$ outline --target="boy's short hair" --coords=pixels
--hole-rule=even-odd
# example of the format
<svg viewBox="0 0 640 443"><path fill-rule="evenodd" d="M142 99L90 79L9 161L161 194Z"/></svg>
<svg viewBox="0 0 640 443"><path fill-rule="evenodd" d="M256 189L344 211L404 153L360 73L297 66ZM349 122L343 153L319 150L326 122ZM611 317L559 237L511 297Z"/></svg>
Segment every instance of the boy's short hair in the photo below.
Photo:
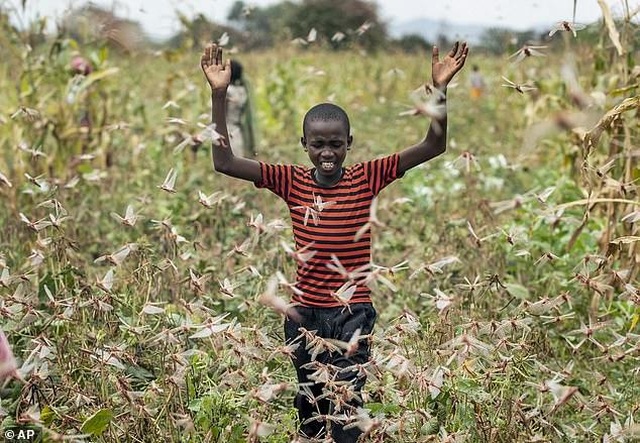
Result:
<svg viewBox="0 0 640 443"><path fill-rule="evenodd" d="M322 121L331 120L336 120L342 122L347 131L348 136L350 133L350 122L347 113L340 107L331 103L320 103L308 110L303 120L303 134L306 134L307 127L310 122L322 120Z"/></svg>

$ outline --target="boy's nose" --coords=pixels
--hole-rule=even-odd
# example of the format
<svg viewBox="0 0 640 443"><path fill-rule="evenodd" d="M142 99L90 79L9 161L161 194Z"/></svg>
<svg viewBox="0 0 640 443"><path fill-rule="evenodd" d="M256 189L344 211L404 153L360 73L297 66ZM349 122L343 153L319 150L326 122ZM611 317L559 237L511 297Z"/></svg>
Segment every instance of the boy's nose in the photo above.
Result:
<svg viewBox="0 0 640 443"><path fill-rule="evenodd" d="M330 150L326 150L321 153L321 159L329 159L333 158L333 154Z"/></svg>

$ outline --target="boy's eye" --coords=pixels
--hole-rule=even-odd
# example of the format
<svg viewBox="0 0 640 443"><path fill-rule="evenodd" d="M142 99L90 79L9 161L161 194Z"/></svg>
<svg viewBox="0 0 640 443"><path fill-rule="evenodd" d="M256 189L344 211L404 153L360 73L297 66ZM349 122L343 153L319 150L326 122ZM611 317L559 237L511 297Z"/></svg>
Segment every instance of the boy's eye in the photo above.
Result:
<svg viewBox="0 0 640 443"><path fill-rule="evenodd" d="M324 145L328 145L329 147L334 149L342 147L343 143L340 141L333 141L326 143L318 142L314 142L310 143L310 146L314 149L322 149Z"/></svg>

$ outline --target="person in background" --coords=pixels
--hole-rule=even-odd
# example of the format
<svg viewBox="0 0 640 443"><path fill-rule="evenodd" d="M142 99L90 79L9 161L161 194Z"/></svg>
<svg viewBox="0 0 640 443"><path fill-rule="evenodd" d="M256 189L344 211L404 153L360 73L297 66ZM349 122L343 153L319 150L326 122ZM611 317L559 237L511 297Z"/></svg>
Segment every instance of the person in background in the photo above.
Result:
<svg viewBox="0 0 640 443"><path fill-rule="evenodd" d="M91 138L93 120L91 116L91 95L89 89L85 87L85 78L94 72L94 67L90 60L79 54L74 54L69 63L69 67L72 77L69 87L66 99L68 104L73 105L76 101L81 100L76 109L79 114L77 120L81 137L81 149L83 153L88 151Z"/></svg>
<svg viewBox="0 0 640 443"><path fill-rule="evenodd" d="M80 55L74 55L70 62L70 67L73 74L86 76L92 73L93 69L91 62L84 57Z"/></svg>
<svg viewBox="0 0 640 443"><path fill-rule="evenodd" d="M243 67L241 63L235 60L231 60L231 81L227 90L227 126L232 148L234 155L244 157L256 155L254 125L252 111L250 91L246 81L243 76Z"/></svg>
<svg viewBox="0 0 640 443"><path fill-rule="evenodd" d="M478 100L484 93L486 87L484 79L482 75L479 71L479 67L473 64L471 76L470 74L471 92L470 92L472 100Z"/></svg>

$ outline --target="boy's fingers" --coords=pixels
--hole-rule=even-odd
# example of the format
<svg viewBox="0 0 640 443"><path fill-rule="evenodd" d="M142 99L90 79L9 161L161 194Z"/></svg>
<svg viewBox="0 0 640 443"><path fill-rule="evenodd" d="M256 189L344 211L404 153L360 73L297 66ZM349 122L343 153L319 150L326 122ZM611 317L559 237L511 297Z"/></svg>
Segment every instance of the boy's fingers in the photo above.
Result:
<svg viewBox="0 0 640 443"><path fill-rule="evenodd" d="M469 47L465 45L462 56L462 60L463 64L466 59L468 52Z"/></svg>
<svg viewBox="0 0 640 443"><path fill-rule="evenodd" d="M466 43L464 41L460 47L459 53L459 57L464 57L468 51L468 47Z"/></svg>
<svg viewBox="0 0 640 443"><path fill-rule="evenodd" d="M432 51L432 64L434 64L438 62L439 60L439 51L438 47L434 45Z"/></svg>
<svg viewBox="0 0 640 443"><path fill-rule="evenodd" d="M456 41L453 46L449 54L450 57L455 57L457 54L459 46L459 42L457 41Z"/></svg>

